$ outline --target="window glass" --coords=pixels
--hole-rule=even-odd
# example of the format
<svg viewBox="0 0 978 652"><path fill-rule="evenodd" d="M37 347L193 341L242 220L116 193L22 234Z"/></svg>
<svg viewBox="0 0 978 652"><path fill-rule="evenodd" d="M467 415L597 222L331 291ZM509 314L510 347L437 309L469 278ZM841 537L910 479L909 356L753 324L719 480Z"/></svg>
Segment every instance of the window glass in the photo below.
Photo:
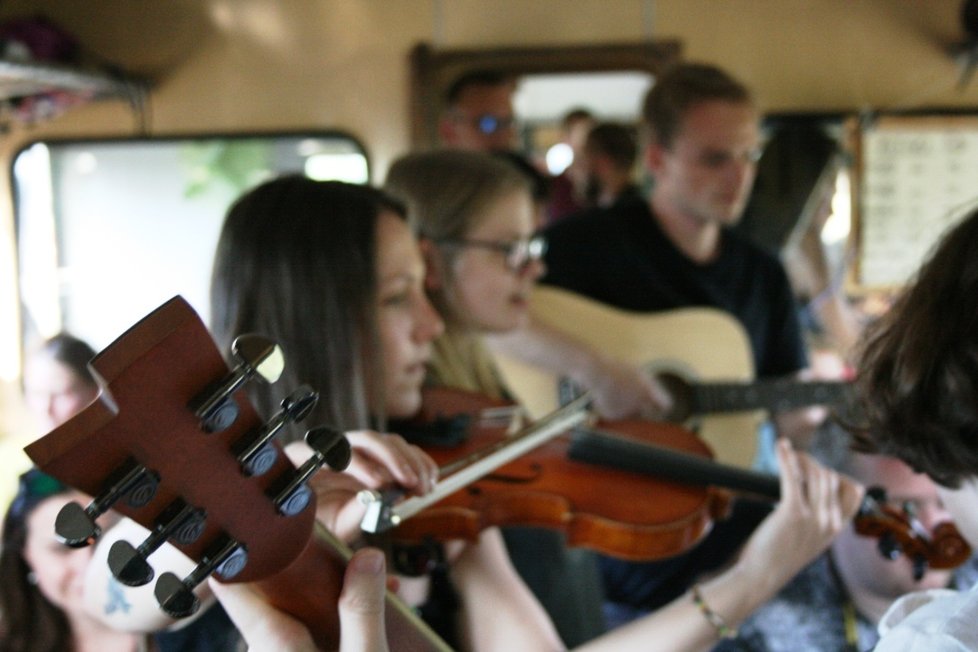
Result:
<svg viewBox="0 0 978 652"><path fill-rule="evenodd" d="M351 137L338 133L301 135L244 136L167 139L52 142L34 144L19 152L14 164L20 295L25 343L67 329L99 350L161 303L179 293L208 321L208 288L212 260L222 221L229 204L247 189L277 174L299 172L318 179L339 179L363 184L370 178L365 150Z"/></svg>

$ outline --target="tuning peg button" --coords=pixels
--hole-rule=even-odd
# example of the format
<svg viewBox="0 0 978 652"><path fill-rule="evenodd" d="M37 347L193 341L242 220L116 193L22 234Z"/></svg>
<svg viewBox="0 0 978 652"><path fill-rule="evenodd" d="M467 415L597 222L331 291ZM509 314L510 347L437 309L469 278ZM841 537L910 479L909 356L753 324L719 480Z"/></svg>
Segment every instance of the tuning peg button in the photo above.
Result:
<svg viewBox="0 0 978 652"><path fill-rule="evenodd" d="M250 433L243 438L243 443L239 445L240 451L238 459L244 473L249 476L260 476L269 470L275 462L278 456L277 450L268 443L286 424L304 419L315 405L318 400L318 393L306 386L302 386L281 401L281 410L256 432Z"/></svg>
<svg viewBox="0 0 978 652"><path fill-rule="evenodd" d="M275 382L280 376L284 368L284 357L280 348L274 341L259 335L247 334L236 337L231 347L232 357L239 362L229 374L191 401L190 406L199 419L204 430L208 432L219 432L230 426L237 418L239 411L236 403L233 398L233 393L252 377L257 377L266 382Z"/></svg>
<svg viewBox="0 0 978 652"><path fill-rule="evenodd" d="M168 539L182 545L190 544L200 536L206 524L206 516L203 511L180 501L175 501L162 513L150 535L136 548L126 541L116 541L109 550L108 563L114 577L123 584L130 586L141 586L151 581L155 574L148 562L148 557L154 552Z"/></svg>
<svg viewBox="0 0 978 652"><path fill-rule="evenodd" d="M303 511L312 499L312 493L305 482L325 464L334 470L344 470L348 465L352 456L350 444L342 432L326 427L318 427L308 431L305 436L305 441L313 450L313 455L283 483L282 488L273 494L276 506L283 515L294 516Z"/></svg>
<svg viewBox="0 0 978 652"><path fill-rule="evenodd" d="M187 577L182 580L171 572L162 573L154 588L154 593L162 609L169 615L175 618L181 618L189 616L196 612L199 607L199 601L192 591L213 573L223 580L231 579L243 570L247 563L247 552L244 546L230 538L226 538L213 549L213 554L205 555L203 559Z"/></svg>
<svg viewBox="0 0 978 652"><path fill-rule="evenodd" d="M97 518L113 507L116 502L125 496L129 505L137 509L149 503L156 494L159 482L159 475L130 460L125 463L112 475L107 487L84 508L77 503L71 502L65 505L56 517L55 528L56 536L65 544L71 547L84 547L94 542L101 535L101 528L96 522Z"/></svg>

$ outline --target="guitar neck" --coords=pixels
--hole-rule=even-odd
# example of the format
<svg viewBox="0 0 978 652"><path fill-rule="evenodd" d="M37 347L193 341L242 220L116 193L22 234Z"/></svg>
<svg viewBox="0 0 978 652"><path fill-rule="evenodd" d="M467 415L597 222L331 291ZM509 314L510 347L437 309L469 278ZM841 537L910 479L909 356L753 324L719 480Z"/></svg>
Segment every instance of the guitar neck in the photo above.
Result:
<svg viewBox="0 0 978 652"><path fill-rule="evenodd" d="M314 534L301 554L286 569L274 576L260 581L255 584L272 605L293 616L309 627L318 648L324 650L338 650L340 629L337 605L342 587L344 568L353 552L325 528L317 523ZM396 650L407 652L451 652L451 648L403 602L388 590L385 611L386 632L388 640L396 643Z"/></svg>
<svg viewBox="0 0 978 652"><path fill-rule="evenodd" d="M697 414L709 414L737 412L759 409L765 409L776 412L813 405L838 403L850 394L850 383L837 381L801 382L789 379L775 379L750 382L700 383L691 385L692 399L692 413Z"/></svg>

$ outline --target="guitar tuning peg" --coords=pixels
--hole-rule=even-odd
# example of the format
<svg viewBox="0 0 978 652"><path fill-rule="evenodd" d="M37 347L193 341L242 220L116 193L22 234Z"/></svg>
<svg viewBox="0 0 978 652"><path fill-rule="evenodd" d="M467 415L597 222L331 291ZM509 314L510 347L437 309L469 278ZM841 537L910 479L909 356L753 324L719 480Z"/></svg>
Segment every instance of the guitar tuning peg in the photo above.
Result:
<svg viewBox="0 0 978 652"><path fill-rule="evenodd" d="M312 498L312 492L305 482L324 464L335 470L344 470L348 465L352 456L350 444L342 432L323 426L306 431L305 441L313 450L313 454L292 476L275 496L274 501L279 511L286 516L293 516L298 514L308 505Z"/></svg>
<svg viewBox="0 0 978 652"><path fill-rule="evenodd" d="M212 549L212 553L204 555L202 560L188 576L182 580L171 572L162 573L154 588L154 593L159 604L165 613L175 618L181 618L189 616L196 612L199 607L199 601L192 591L213 573L223 580L233 579L246 565L248 558L246 548L235 540L225 537Z"/></svg>
<svg viewBox="0 0 978 652"><path fill-rule="evenodd" d="M77 502L67 503L58 513L55 523L55 535L66 545L77 548L84 547L94 542L101 535L101 528L96 522L97 518L114 506L123 496L127 496L127 502L131 507L139 509L149 503L155 495L159 482L159 476L145 467L130 460L125 463L111 475L106 489L101 492L83 509Z"/></svg>
<svg viewBox="0 0 978 652"><path fill-rule="evenodd" d="M282 409L255 433L250 433L241 439L246 442L237 458L247 476L261 476L271 468L278 456L276 449L268 444L278 431L288 423L300 421L306 417L318 401L318 393L306 386L301 386L281 402Z"/></svg>
<svg viewBox="0 0 978 652"><path fill-rule="evenodd" d="M239 362L230 373L191 402L191 408L200 420L205 431L210 432L219 432L227 428L238 418L238 407L231 395L249 379L256 376L266 382L271 383L277 381L284 369L284 357L280 347L273 341L260 335L248 334L237 337L233 342L231 348L232 357Z"/></svg>
<svg viewBox="0 0 978 652"><path fill-rule="evenodd" d="M130 586L141 586L151 581L154 576L154 572L147 559L168 539L182 545L193 543L203 532L206 521L206 515L203 511L181 501L176 500L163 510L150 535L136 548L124 540L116 541L109 550L108 563L114 577L123 584Z"/></svg>

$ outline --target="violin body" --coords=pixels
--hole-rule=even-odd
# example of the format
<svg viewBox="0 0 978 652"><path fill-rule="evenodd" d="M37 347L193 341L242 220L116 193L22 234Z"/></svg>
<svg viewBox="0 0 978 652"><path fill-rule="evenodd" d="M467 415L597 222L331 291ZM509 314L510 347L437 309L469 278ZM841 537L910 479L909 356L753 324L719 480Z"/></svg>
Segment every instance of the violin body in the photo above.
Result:
<svg viewBox="0 0 978 652"><path fill-rule="evenodd" d="M711 487L688 485L571 459L568 455L569 435L562 434L402 522L391 535L399 543L420 543L428 539L441 540L458 539L475 540L485 527L519 525L551 528L565 533L569 545L583 547L627 560L653 560L680 554L701 540L710 529L714 520L729 513L729 494ZM398 431L412 441L423 425L458 421L460 414L467 423L464 439L455 433L442 446L427 436L421 445L440 466L450 465L506 438L508 425L485 415L499 415L509 404L469 392L442 388L426 388L421 415ZM638 421L600 424L603 430L612 430L618 435L652 443L710 459L709 447L687 430L673 425Z"/></svg>

